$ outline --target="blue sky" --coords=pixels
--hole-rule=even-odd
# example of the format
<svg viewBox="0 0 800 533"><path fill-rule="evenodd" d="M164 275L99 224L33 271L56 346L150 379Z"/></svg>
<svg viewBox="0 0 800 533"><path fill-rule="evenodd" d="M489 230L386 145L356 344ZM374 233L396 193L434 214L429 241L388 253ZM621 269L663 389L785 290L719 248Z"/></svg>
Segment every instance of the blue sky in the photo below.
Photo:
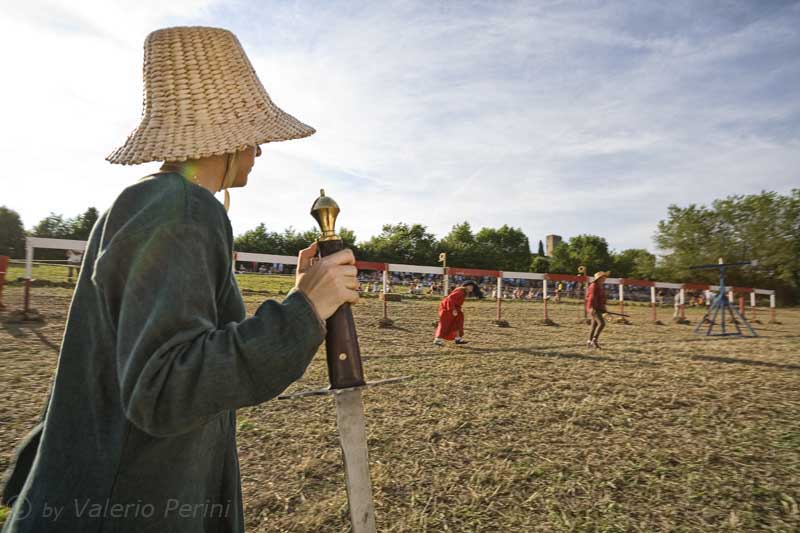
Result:
<svg viewBox="0 0 800 533"><path fill-rule="evenodd" d="M18 210L28 228L52 211L73 217L92 204L104 211L122 188L158 168L155 164L127 168L108 164L103 158L126 138L140 118L142 42L149 31L170 25L208 25L228 28L238 35L274 102L319 131L311 138L266 146L246 189L232 191L231 219L236 234L263 222L271 229L313 227L308 208L322 186L342 205L341 223L364 239L379 232L383 223L422 223L440 237L464 219L476 228L509 224L524 229L533 246L549 232L568 237L588 232L605 236L613 248L654 247L651 236L669 204L705 203L725 195L800 188L800 3L767 1L575 2L238 2L141 0L118 2L14 2L0 6L0 67L5 74L0 94L5 105L0 144L4 165L0 203Z"/></svg>

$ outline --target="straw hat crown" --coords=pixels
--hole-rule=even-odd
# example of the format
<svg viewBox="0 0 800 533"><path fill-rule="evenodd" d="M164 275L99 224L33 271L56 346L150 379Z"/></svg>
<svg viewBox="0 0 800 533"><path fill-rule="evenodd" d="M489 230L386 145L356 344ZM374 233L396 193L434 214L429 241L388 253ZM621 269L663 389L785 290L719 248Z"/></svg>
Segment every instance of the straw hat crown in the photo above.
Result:
<svg viewBox="0 0 800 533"><path fill-rule="evenodd" d="M596 281L602 277L609 277L611 272L607 271L599 271L595 273L593 277L593 281Z"/></svg>
<svg viewBox="0 0 800 533"><path fill-rule="evenodd" d="M182 161L234 152L261 143L301 138L313 134L315 130L277 107L272 101L261 83L236 36L225 29L202 27L174 27L155 31L146 37L144 49L144 106L141 122L123 145L106 158L109 162L121 164L136 164L153 161Z"/></svg>

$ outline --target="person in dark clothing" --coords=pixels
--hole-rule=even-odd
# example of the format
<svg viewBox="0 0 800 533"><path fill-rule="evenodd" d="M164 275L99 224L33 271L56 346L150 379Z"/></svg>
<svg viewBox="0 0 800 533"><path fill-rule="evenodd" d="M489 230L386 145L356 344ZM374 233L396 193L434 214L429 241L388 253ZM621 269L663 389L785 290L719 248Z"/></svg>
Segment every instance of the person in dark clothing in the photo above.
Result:
<svg viewBox="0 0 800 533"><path fill-rule="evenodd" d="M145 110L140 126L108 160L122 165L164 160L161 171L125 188L92 229L68 316L53 386L43 419L23 441L4 483L3 503L12 507L2 531L6 533L51 532L243 532L244 521L236 439L236 408L267 402L302 375L325 337L325 321L341 304L358 302L355 260L349 249L313 262L316 244L300 252L295 287L283 302L265 301L249 318L233 272L233 233L227 213L213 193L245 185L262 143L306 137L315 131L273 105L234 35L226 30L193 27L158 30L145 41Z"/></svg>
<svg viewBox="0 0 800 533"><path fill-rule="evenodd" d="M587 312L591 317L591 326L589 338L587 341L587 347L600 349L598 339L605 326L605 322L603 315L606 311L606 298L603 285L610 273L601 271L595 273L591 283L588 288L585 303Z"/></svg>

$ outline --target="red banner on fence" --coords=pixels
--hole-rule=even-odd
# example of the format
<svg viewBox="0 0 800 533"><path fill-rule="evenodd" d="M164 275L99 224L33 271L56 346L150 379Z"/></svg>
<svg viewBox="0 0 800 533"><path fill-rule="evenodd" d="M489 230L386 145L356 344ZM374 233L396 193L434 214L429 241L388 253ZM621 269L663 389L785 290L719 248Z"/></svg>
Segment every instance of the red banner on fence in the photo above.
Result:
<svg viewBox="0 0 800 533"><path fill-rule="evenodd" d="M378 262L360 261L356 261L356 266L358 270L383 271L387 270L387 263Z"/></svg>
<svg viewBox="0 0 800 533"><path fill-rule="evenodd" d="M459 275L466 276L493 277L500 277L502 272L495 270L472 269L468 268L448 267L448 275L451 276Z"/></svg>
<svg viewBox="0 0 800 533"><path fill-rule="evenodd" d="M735 293L751 293L755 290L753 288L735 287L731 288L731 290Z"/></svg>
<svg viewBox="0 0 800 533"><path fill-rule="evenodd" d="M655 285L655 282L647 280L636 279L622 278L621 280L621 284L627 286L640 286L651 287Z"/></svg>
<svg viewBox="0 0 800 533"><path fill-rule="evenodd" d="M545 274L545 279L552 281L563 281L584 282L588 280L587 276L572 275L560 274L551 274L547 273L549 274Z"/></svg>

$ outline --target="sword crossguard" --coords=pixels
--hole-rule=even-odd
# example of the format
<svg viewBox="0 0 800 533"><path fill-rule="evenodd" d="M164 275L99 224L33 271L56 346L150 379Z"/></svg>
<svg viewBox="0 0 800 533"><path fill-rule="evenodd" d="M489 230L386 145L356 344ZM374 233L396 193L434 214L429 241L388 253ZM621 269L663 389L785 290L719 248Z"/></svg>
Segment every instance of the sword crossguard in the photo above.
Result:
<svg viewBox="0 0 800 533"><path fill-rule="evenodd" d="M295 399L312 396L318 396L333 395L356 390L364 390L378 386L394 384L411 380L414 377L409 375L400 377L390 378L370 382L366 382L362 385L342 388L326 388L302 391L278 396L278 399L285 400Z"/></svg>

